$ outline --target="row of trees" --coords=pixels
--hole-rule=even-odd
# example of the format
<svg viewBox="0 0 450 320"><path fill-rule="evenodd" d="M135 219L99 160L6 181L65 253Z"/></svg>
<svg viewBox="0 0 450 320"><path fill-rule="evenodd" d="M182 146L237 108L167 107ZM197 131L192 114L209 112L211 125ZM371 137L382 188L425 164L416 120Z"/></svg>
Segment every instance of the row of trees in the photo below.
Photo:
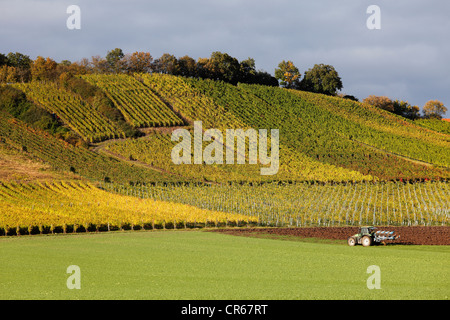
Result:
<svg viewBox="0 0 450 320"><path fill-rule="evenodd" d="M447 112L447 108L445 107L443 103L437 100L430 100L423 106L422 110L423 116L420 115L420 107L411 105L406 101L396 100L392 100L385 96L379 96L371 95L363 100L363 102L396 114L412 120L415 120L421 118L431 118L442 119L442 116Z"/></svg>
<svg viewBox="0 0 450 320"><path fill-rule="evenodd" d="M278 82L273 76L266 72L261 70L256 70L255 61L252 57L242 61L240 61L226 53L218 52L213 52L209 58L199 58L197 61L186 55L182 57L178 58L173 55L166 53L154 60L150 53L144 52L135 52L131 54L124 54L120 47L108 52L105 58L98 56L93 57L89 63L84 63L91 72L100 73L132 73L136 72L141 73L161 73L189 77L206 78L223 81L234 84L239 82L259 84L273 86L279 86Z"/></svg>
<svg viewBox="0 0 450 320"><path fill-rule="evenodd" d="M301 75L297 67L293 63L292 61L284 61L283 59L275 70L275 77L280 81L280 85L287 88L331 95L336 95L338 90L342 90L343 86L342 81L338 73L333 66L322 64L315 64L313 68L311 68L307 71L305 71L303 79L300 80Z"/></svg>
<svg viewBox="0 0 450 320"><path fill-rule="evenodd" d="M135 52L127 55L119 47L107 52L106 57L94 56L89 60L84 58L79 62L74 63L64 60L58 63L50 58L37 57L33 62L28 56L18 53L0 54L0 82L26 82L32 80L56 80L62 73L67 72L74 74L99 73L162 73L189 77L206 78L223 81L234 84L241 82L283 87L333 95L343 88L341 79L333 66L321 64L317 65L305 72L304 78L300 80L301 75L297 67L290 61L282 61L275 70L275 77L264 71L256 69L255 60L251 58L241 61L225 53L214 51L209 58L199 58L197 61L187 55L179 58L167 53L156 59L147 52Z"/></svg>
<svg viewBox="0 0 450 320"><path fill-rule="evenodd" d="M6 83L11 82L27 82L31 80L56 80L63 72L69 72L73 74L100 73L162 73L190 77L207 78L237 84L238 82L259 84L271 86L278 86L279 84L276 78L264 71L256 69L255 60L251 58L241 61L225 53L219 52L213 52L209 58L199 58L197 61L187 55L179 58L167 53L155 60L149 52L136 52L129 54L124 54L120 47L107 52L106 57L94 56L90 60L85 58L73 63L67 60L57 63L50 58L37 57L33 62L28 56L18 53L0 54L0 82Z"/></svg>
<svg viewBox="0 0 450 320"><path fill-rule="evenodd" d="M0 54L0 82L26 82L32 80L56 80L62 73L67 72L74 74L99 73L160 73L190 77L205 78L223 81L234 84L241 82L283 87L310 91L327 94L335 95L337 91L342 89L342 81L333 66L320 64L305 72L304 78L300 81L300 72L291 61L282 61L275 70L275 77L265 71L256 69L255 59L250 58L240 61L226 53L214 51L209 58L201 58L195 60L187 55L179 58L167 53L155 60L149 52L137 52L126 54L119 47L107 52L106 57L94 56L90 60L85 58L73 63L67 60L58 63L50 58L37 57L34 61L27 56L20 53L10 53L6 55Z"/></svg>
<svg viewBox="0 0 450 320"><path fill-rule="evenodd" d="M219 80L234 84L240 83L249 83L273 86L281 86L287 88L331 95L338 95L338 91L342 90L343 84L339 75L333 66L324 64L316 64L304 73L303 77L292 61L281 61L275 71L275 77L265 71L256 69L255 60L251 58L241 61L225 53L214 51L209 58L199 58L197 61L186 55L179 58L167 53L155 60L149 52L137 52L125 54L119 47L107 52L106 57L94 56L90 60L85 58L73 63L67 60L58 63L50 58L37 57L34 61L24 54L11 52L6 55L0 53L0 83L19 82L27 82L31 80L57 80L65 73L76 74L99 73L160 73L183 76ZM420 118L420 109L416 106L411 106L408 102L396 100L395 101L383 96L375 96L371 95L362 101L410 119ZM436 100L431 100L423 107L423 117L427 118L431 117L442 118L447 109L442 103ZM341 97L359 101L353 96L340 94Z"/></svg>

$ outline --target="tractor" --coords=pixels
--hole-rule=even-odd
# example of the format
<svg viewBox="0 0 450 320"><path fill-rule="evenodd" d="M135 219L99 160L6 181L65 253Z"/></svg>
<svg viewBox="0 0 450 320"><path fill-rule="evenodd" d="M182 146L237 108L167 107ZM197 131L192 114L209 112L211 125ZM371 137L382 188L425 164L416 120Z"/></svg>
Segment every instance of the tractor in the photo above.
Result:
<svg viewBox="0 0 450 320"><path fill-rule="evenodd" d="M364 226L360 228L359 233L349 237L347 241L349 246L355 246L356 244L360 244L365 247L367 247L375 244L384 243L385 240L393 240L398 239L401 235L395 235L393 231L374 231L378 228L371 226Z"/></svg>

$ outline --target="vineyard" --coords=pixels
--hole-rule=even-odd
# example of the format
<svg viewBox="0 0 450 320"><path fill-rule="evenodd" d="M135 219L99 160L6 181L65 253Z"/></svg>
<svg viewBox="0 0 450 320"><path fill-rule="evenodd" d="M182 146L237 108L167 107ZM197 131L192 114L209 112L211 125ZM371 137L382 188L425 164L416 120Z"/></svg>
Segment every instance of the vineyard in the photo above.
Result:
<svg viewBox="0 0 450 320"><path fill-rule="evenodd" d="M388 183L375 183L336 185L300 184L286 185L273 184L232 186L228 185L164 185L132 187L128 185L104 184L98 188L91 184L77 181L23 183L0 183L0 234L13 235L45 233L91 232L119 230L170 229L209 227L251 226L290 227L379 225L408 226L450 226L450 190L447 184L438 182L418 184Z"/></svg>
<svg viewBox="0 0 450 320"><path fill-rule="evenodd" d="M60 88L55 84L50 82L34 82L30 83L18 83L13 86L23 91L27 96L32 101L58 117L74 131L82 137L86 142L96 142L108 139L119 138L124 138L125 134L119 127L105 117L94 108L79 97L64 89Z"/></svg>
<svg viewBox="0 0 450 320"><path fill-rule="evenodd" d="M414 123L420 126L439 132L449 135L450 135L450 122L437 119L419 119L414 121Z"/></svg>
<svg viewBox="0 0 450 320"><path fill-rule="evenodd" d="M291 90L291 92L305 100L329 111L329 115L333 120L328 122L333 126L333 130L338 131L351 140L361 141L365 143L390 152L406 156L426 162L445 167L450 167L450 152L441 152L444 150L449 150L450 146L450 141L448 136L434 131L424 129L413 122L378 108L357 102L341 99L337 97L333 97L305 92Z"/></svg>
<svg viewBox="0 0 450 320"><path fill-rule="evenodd" d="M260 185L186 185L170 186L166 185L129 187L121 185L103 184L102 187L112 192L140 198L182 203L205 209L256 217L258 226L287 227L381 225L408 226L420 225L425 226L433 226L450 225L450 188L446 182L410 183L389 182L383 183L369 183L327 184L313 184L307 183L291 184L268 183Z"/></svg>
<svg viewBox="0 0 450 320"><path fill-rule="evenodd" d="M173 203L150 199L140 199L133 197L114 194L103 191L90 184L70 181L63 182L45 182L30 184L0 183L0 230L4 235L11 234L23 234L92 231L104 231L130 229L134 230L147 229L180 228L208 226L235 226L245 222L247 224L256 222L255 218L248 215L233 214L202 209L185 204Z"/></svg>
<svg viewBox="0 0 450 320"><path fill-rule="evenodd" d="M128 123L136 127L178 126L184 123L169 107L150 90L140 82L131 76L123 75L118 75L96 74L83 76L83 79L101 88L122 113Z"/></svg>
<svg viewBox="0 0 450 320"><path fill-rule="evenodd" d="M266 88L259 86L241 85L244 91L250 91L260 98L271 104L272 115L263 119L254 118L254 125L264 121L278 127L282 130L285 144L319 161L358 171L364 174L376 176L384 180L433 178L448 177L450 172L446 169L440 169L404 159L395 155L404 156L425 161L438 165L448 166L450 159L448 159L449 152L442 152L450 147L443 137L436 134L436 142L424 141L420 139L399 135L393 130L388 134L381 131L372 129L370 124L372 120L349 121L342 116L342 110L335 106L333 111L327 109L331 108L330 103L321 101L327 96L315 94L307 98L303 98L299 95L308 93L293 93L287 90L280 90L276 88ZM353 102L342 101L342 104L353 104ZM365 112L362 104L359 112ZM369 148L374 144L379 149ZM262 105L255 102L255 106Z"/></svg>
<svg viewBox="0 0 450 320"><path fill-rule="evenodd" d="M153 182L162 181L173 182L181 180L170 175L132 165L94 152L81 147L74 146L66 142L62 141L47 133L41 130L31 128L24 123L5 114L0 114L0 136L6 144L32 155L49 164L54 170L69 172L91 179L99 181L108 181L122 183L136 182L138 181Z"/></svg>
<svg viewBox="0 0 450 320"><path fill-rule="evenodd" d="M111 142L107 144L105 148L109 153L144 163L176 174L180 176L192 179L201 178L205 181L220 183L227 182L233 182L237 183L246 182L297 181L311 180L326 181L344 181L348 180L357 181L372 180L371 176L364 176L355 171L350 171L329 165L323 165L317 162L305 160L300 156L295 158L286 152L282 152L280 158L281 163L278 173L274 175L261 175L260 169L266 166L259 164L249 164L248 161L245 165L235 164L217 164L209 165L203 164L199 165L195 164L179 164L175 165L172 161L171 156L172 149L176 143L171 140L171 134L155 133L142 138L137 139ZM193 153L190 158L193 159ZM206 144L202 147L206 148Z"/></svg>
<svg viewBox="0 0 450 320"><path fill-rule="evenodd" d="M0 139L7 147L38 159L53 170L66 173L78 182L38 182L25 184L13 179L3 183L0 189L3 234L77 231L77 226L86 231L121 229L176 228L194 226L248 225L279 227L383 225L406 226L449 226L449 216L450 140L444 126L431 120L413 122L365 104L339 98L299 91L245 84L233 85L218 81L178 77L162 74L108 75L92 74L81 77L101 88L116 105L130 125L138 127L168 127L142 130L146 136L126 139L122 131L79 96L49 83L14 84L33 101L58 117L89 143L100 142L88 147L75 146L41 130L33 128L5 113L0 113ZM272 176L260 175L261 164L174 164L170 156L177 142L171 140L171 132L179 125L193 133L193 121L202 121L203 129L278 129L280 133L279 172Z"/></svg>
<svg viewBox="0 0 450 320"><path fill-rule="evenodd" d="M171 155L172 149L175 143L171 141L171 134L154 133L156 134L151 134L144 138L114 142L107 145L105 149L113 154L119 155L125 158L139 161L175 174L194 180L199 178L205 181L215 182L234 181L232 182L253 181L261 181L261 179L273 179L270 177L261 176L259 166L250 164L244 165L233 164L233 165L220 164L210 165L200 165L182 164L176 165L172 162Z"/></svg>
<svg viewBox="0 0 450 320"><path fill-rule="evenodd" d="M144 84L153 90L189 121L201 120L205 128L251 128L258 129L277 128L280 132L280 158L285 170L295 179L307 180L312 176L307 173L314 171L316 180L341 181L347 180L362 181L377 179L387 180L410 179L438 179L450 177L449 164L449 152L442 151L450 149L448 136L423 128L389 113L366 105L343 99L305 92L255 85L240 84L235 86L223 82L154 74L150 75L139 75Z"/></svg>
<svg viewBox="0 0 450 320"><path fill-rule="evenodd" d="M291 89L296 83L277 86L279 76L255 70L253 58L236 63L218 51L196 62L188 56L177 59L167 53L157 60L144 51L124 55L118 47L103 58L84 59L76 63L65 60L59 63L40 57L26 69L26 59L17 54L0 55L4 75L0 90L0 256L0 298L7 299L214 299L290 299L449 299L450 205L450 122L424 118L409 120L392 112L413 118L417 109L402 101L392 101L393 112L346 98ZM348 246L349 237L367 240L363 226L374 226L379 233L370 235L373 246ZM314 68L306 72L299 88L307 88L308 76L316 77ZM297 75L290 67L280 73L293 80ZM215 311L232 315L224 308ZM232 71L223 73L223 64ZM232 311L243 311L244 305Z"/></svg>
<svg viewBox="0 0 450 320"><path fill-rule="evenodd" d="M333 181L363 181L375 179L369 174L361 174L356 168L348 169L333 163L324 163L313 158L288 145L286 142L294 137L288 137L283 124L276 123L276 116L269 121L263 122L249 120L254 119L261 119L275 110L279 109L268 105L253 95L249 96L251 100L246 100L237 87L221 82L207 80L189 79L167 75L155 74L153 75L141 75L143 82L153 90L166 101L172 105L174 109L191 122L195 120L202 122L204 128L216 128L223 131L228 128L257 129L267 129L276 128L280 130L280 169L275 179L300 181L304 180ZM148 152L142 156L135 151L132 155L145 162L150 161ZM127 155L133 151L118 145L115 149ZM231 101L222 101L226 98L235 100L234 105ZM143 146L141 142L136 142L132 144L140 144L140 150ZM159 156L167 159L167 155L158 154ZM217 96L223 98L214 100ZM224 90L231 90L231 92L224 92Z"/></svg>

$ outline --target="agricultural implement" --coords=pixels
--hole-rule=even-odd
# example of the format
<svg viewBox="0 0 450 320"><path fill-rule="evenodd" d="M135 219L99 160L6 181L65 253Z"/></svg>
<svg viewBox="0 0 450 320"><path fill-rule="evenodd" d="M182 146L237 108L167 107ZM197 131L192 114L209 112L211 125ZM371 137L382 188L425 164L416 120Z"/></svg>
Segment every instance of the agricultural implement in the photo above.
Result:
<svg viewBox="0 0 450 320"><path fill-rule="evenodd" d="M394 231L374 231L377 229L374 227L369 227L360 227L359 233L349 237L347 242L349 246L355 246L356 244L360 244L365 247L381 243L385 244L384 240L385 241L390 240L394 240L398 239L401 235L396 235Z"/></svg>

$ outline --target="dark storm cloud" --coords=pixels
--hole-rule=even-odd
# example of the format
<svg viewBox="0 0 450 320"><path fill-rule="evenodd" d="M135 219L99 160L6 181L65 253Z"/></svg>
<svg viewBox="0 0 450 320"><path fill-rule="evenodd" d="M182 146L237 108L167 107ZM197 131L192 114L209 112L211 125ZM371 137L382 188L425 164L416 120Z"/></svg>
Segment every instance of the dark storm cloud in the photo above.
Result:
<svg viewBox="0 0 450 320"><path fill-rule="evenodd" d="M65 59L75 61L97 55L105 56L108 50L119 47L125 52L149 51L155 58L167 52L179 57L187 54L194 58L207 57L214 51L223 51L241 60L251 56L256 60L257 68L273 73L276 66L283 59L292 60L302 73L317 63L332 64L343 78L344 92L362 99L371 94L382 95L405 100L421 106L429 99L439 99L450 108L450 46L448 39L450 32L450 3L446 1L349 1L299 1L237 0L146 1L142 0L120 1L75 0L63 1L2 0L0 4L0 52L20 51L34 58L39 55L52 57L58 61ZM67 30L66 25L66 9L71 3L81 7L81 30ZM366 26L367 6L375 4L381 8L381 30L368 30Z"/></svg>

